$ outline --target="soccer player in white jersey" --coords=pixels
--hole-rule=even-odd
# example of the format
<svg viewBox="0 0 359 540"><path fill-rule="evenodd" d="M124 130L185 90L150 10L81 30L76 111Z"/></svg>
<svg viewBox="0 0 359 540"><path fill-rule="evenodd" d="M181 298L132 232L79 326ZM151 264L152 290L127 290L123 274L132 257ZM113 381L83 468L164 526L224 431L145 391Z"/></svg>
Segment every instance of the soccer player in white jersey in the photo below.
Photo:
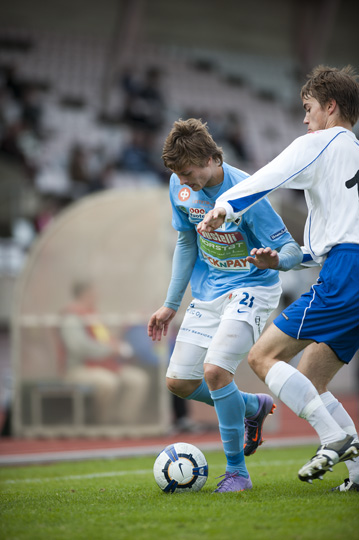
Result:
<svg viewBox="0 0 359 540"><path fill-rule="evenodd" d="M252 368L276 395L299 416L308 420L318 433L321 443L315 456L299 470L299 478L307 482L320 477L336 463L348 460L349 477L338 489L342 491L359 490L359 460L358 456L359 442L355 425L342 406L327 389L327 385L342 366L349 363L359 347L359 143L351 129L359 118L359 81L350 65L342 69L319 66L311 73L301 91L308 134L297 139L269 164L219 197L214 210L209 212L198 227L201 235L217 229L223 222L233 222L258 203L267 194L280 187L304 190L308 209L308 216L304 233L304 263L309 257L322 266L318 281L310 290L280 314L252 348L248 359ZM277 258L269 248L251 251L259 267L266 268L276 264ZM306 348L297 370L288 364L293 357Z"/></svg>
<svg viewBox="0 0 359 540"><path fill-rule="evenodd" d="M208 210L214 207L216 197L246 178L247 174L223 162L223 151L216 144L203 123L196 119L175 122L165 142L162 156L165 166L173 171L170 182L170 198L172 206L172 225L179 232L173 260L172 276L164 305L151 316L148 326L149 336L158 341L167 333L168 325L175 315L190 280L194 299L189 306L177 336L176 344L170 360L166 379L169 390L180 397L200 401L215 407L227 462L226 471L218 485L216 492L242 491L253 487L243 457L254 453L262 439L262 426L265 418L273 410L273 398L265 394L250 394L239 391L234 381L236 368L259 336L271 312L277 307L281 292L278 269L284 270L302 259L302 252L287 230L282 220L266 198L236 223L230 223L217 231L201 234L197 232L197 225ZM250 250L263 247L279 250L277 269L259 269L251 263ZM246 431L243 423L246 416Z"/></svg>

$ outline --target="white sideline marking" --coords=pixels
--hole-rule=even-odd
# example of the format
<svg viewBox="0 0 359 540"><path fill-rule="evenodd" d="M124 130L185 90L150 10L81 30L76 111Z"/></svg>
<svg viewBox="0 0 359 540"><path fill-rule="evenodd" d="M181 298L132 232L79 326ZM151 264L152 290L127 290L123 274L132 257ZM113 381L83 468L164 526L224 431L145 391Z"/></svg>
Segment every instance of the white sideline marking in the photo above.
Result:
<svg viewBox="0 0 359 540"><path fill-rule="evenodd" d="M150 446L101 449L74 450L28 454L10 455L0 455L0 466L49 463L72 461L81 461L91 459L110 459L158 454L164 448L159 444ZM293 437L282 439L276 439L265 441L265 448L289 447L312 444L317 444L317 437L306 437L294 438ZM199 444L202 451L220 450L222 447L221 441L203 443Z"/></svg>
<svg viewBox="0 0 359 540"><path fill-rule="evenodd" d="M123 476L131 474L139 475L140 474L147 474L153 471L150 469L145 470L123 471L115 471L99 473L95 473L79 475L72 475L60 477L51 477L35 478L13 479L9 479L4 481L4 483L11 484L24 482L27 483L34 483L49 482L54 480L56 481L79 480L97 478L113 477L118 476Z"/></svg>
<svg viewBox="0 0 359 540"><path fill-rule="evenodd" d="M113 471L99 473L95 473L79 475L74 475L51 477L35 478L13 479L4 480L3 483L6 484L29 483L36 483L56 481L83 480L87 479L113 477L129 475L134 475L149 474L153 472L152 469L145 469L143 470ZM302 462L304 460L288 460L266 461L254 462L250 464L250 468L255 467L280 466L287 465L294 465ZM210 470L222 470L223 466L218 465L210 467Z"/></svg>

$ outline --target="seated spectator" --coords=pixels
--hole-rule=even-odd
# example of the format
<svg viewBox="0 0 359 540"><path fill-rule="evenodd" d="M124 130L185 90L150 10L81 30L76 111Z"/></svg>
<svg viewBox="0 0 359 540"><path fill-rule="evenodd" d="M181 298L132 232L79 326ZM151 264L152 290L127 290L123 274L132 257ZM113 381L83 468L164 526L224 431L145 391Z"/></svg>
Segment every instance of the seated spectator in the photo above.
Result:
<svg viewBox="0 0 359 540"><path fill-rule="evenodd" d="M65 379L72 383L80 383L93 386L95 390L96 411L97 421L104 424L122 424L129 425L140 423L143 410L148 396L149 384L149 378L145 370L130 364L133 357L133 350L128 343L118 340L101 321L96 308L96 294L93 285L87 282L73 284L73 300L63 312L63 320L60 330L60 336L65 374Z"/></svg>

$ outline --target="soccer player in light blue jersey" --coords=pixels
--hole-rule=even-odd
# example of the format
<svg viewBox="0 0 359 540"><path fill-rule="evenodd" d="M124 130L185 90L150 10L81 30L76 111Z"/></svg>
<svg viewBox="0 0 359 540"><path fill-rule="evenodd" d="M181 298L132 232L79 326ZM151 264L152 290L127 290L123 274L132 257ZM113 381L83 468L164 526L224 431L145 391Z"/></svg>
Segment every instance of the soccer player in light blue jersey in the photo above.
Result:
<svg viewBox="0 0 359 540"><path fill-rule="evenodd" d="M249 364L271 390L299 416L308 420L318 434L321 444L314 457L299 470L299 478L306 482L320 477L338 462L346 461L350 476L338 487L339 491L359 491L359 450L359 441L356 427L344 408L328 390L327 385L342 366L349 363L359 348L359 143L352 130L359 117L359 81L350 65L342 69L318 66L309 77L301 92L308 134L297 139L276 158L249 178L218 197L215 209L209 212L199 226L199 234L214 232L224 222L234 222L248 211L252 211L265 195L280 187L304 190L308 209L308 216L304 233L305 260L312 259L322 266L318 281L311 289L279 315L253 347L249 355ZM254 249L251 254L255 256L255 263L266 269L266 259L272 264L273 260L271 250ZM287 362L305 348L297 370Z"/></svg>
<svg viewBox="0 0 359 540"><path fill-rule="evenodd" d="M265 394L250 394L239 391L234 381L235 371L261 333L270 314L278 305L281 293L281 288L278 270L285 270L302 260L302 252L287 230L282 220L265 198L242 218L209 233L198 233L197 226L214 205L216 198L224 192L247 178L247 174L223 162L223 153L211 137L206 125L196 119L175 122L165 142L162 157L165 165L173 172L170 182L170 198L173 212L172 225L179 232L173 260L172 275L164 305L151 316L148 326L148 334L155 341L167 334L168 327L180 305L187 286L190 281L193 297L180 328L168 369L166 379L169 390L180 397L199 401L215 407L227 462L226 471L215 492L230 492L251 489L252 485L245 463L245 455L252 455L262 441L262 424L274 406L272 397ZM270 249L273 254L273 266L261 270L252 264L251 249Z"/></svg>

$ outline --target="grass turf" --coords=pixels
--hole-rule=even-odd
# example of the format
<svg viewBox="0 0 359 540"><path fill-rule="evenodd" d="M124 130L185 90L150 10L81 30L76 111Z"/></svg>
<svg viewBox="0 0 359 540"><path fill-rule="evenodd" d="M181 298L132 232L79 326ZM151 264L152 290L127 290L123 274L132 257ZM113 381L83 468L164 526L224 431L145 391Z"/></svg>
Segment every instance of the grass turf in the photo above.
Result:
<svg viewBox="0 0 359 540"><path fill-rule="evenodd" d="M322 482L316 480L312 486L297 479L297 470L313 454L314 448L301 447L288 449L262 449L246 460L254 486L251 491L225 494L212 494L217 482L216 477L224 473L225 462L222 452L205 452L209 465L209 480L199 493L165 494L160 490L153 479L152 468L155 456L116 460L89 461L38 466L3 468L0 472L0 537L4 540L60 540L104 539L159 540L164 537L189 540L208 539L291 540L357 540L359 536L359 494L355 492L343 493L329 491L348 475L345 464L338 464L332 473L327 473Z"/></svg>

